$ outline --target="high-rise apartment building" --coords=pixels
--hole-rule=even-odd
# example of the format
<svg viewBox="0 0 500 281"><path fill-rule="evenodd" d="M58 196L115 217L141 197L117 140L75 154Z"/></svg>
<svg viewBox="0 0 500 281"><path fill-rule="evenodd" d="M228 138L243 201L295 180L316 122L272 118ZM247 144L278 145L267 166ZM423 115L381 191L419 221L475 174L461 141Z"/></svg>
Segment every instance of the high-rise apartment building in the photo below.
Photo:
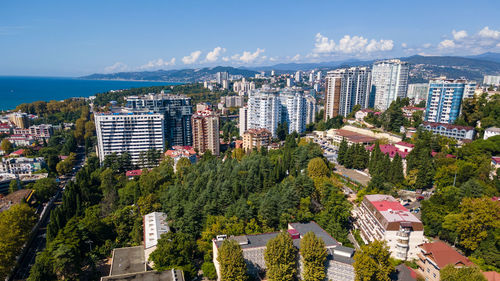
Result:
<svg viewBox="0 0 500 281"><path fill-rule="evenodd" d="M461 108L461 105L463 98L473 96L476 83L468 81L464 79L447 79L444 77L441 78L430 80L426 109L425 121L437 123L442 123L453 124L459 116Z"/></svg>
<svg viewBox="0 0 500 281"><path fill-rule="evenodd" d="M370 102L369 107L373 107L382 110L386 110L394 100L395 101L398 97L402 98L406 96L407 90L409 71L409 64L396 59L391 60L381 61L374 63L372 70ZM374 104L371 104L372 100Z"/></svg>
<svg viewBox="0 0 500 281"><path fill-rule="evenodd" d="M288 89L284 89L280 94L281 107L282 107L280 122L287 122L288 128L288 133L296 132L300 134L305 131L306 121L306 109L305 104L306 100L302 91L297 91Z"/></svg>
<svg viewBox="0 0 500 281"><path fill-rule="evenodd" d="M17 113L12 113L9 117L9 121L11 121L15 126L19 128L24 129L28 128L29 124L28 114L20 112L15 112Z"/></svg>
<svg viewBox="0 0 500 281"><path fill-rule="evenodd" d="M325 111L324 116L325 121L338 115L339 115L340 103L341 87L342 79L340 75L329 74L325 77L326 83Z"/></svg>
<svg viewBox="0 0 500 281"><path fill-rule="evenodd" d="M221 85L222 84L224 80L229 80L229 76L228 72L217 72L216 75L216 79L217 83Z"/></svg>
<svg viewBox="0 0 500 281"><path fill-rule="evenodd" d="M159 94L149 94L140 97L134 96L127 97L126 107L128 110L135 111L147 111L164 114L165 130L165 136L168 146L180 145L183 146L192 146L192 140L191 117L192 113L191 98L181 95L177 95L165 94L163 91Z"/></svg>
<svg viewBox="0 0 500 281"><path fill-rule="evenodd" d="M414 104L416 104L424 100L426 100L429 92L429 84L427 83L417 83L415 84L409 84L408 86L407 97L411 99L412 100Z"/></svg>
<svg viewBox="0 0 500 281"><path fill-rule="evenodd" d="M500 76L486 75L485 77L484 75L483 84L486 85L500 85Z"/></svg>
<svg viewBox="0 0 500 281"><path fill-rule="evenodd" d="M316 100L313 96L307 95L305 98L306 117L305 118L306 125L315 122L315 116L317 111L317 107Z"/></svg>
<svg viewBox="0 0 500 281"><path fill-rule="evenodd" d="M161 113L143 112L132 112L122 111L124 112L102 113L95 113L94 116L98 142L98 155L101 163L106 156L114 153L121 154L127 152L131 157L131 163L138 165L141 163L141 158L146 151L153 149L163 151L165 147L165 115Z"/></svg>
<svg viewBox="0 0 500 281"><path fill-rule="evenodd" d="M197 111L192 117L193 144L193 148L203 155L209 149L213 155L219 155L220 150L219 145L219 116L212 111L208 109L203 111Z"/></svg>
<svg viewBox="0 0 500 281"><path fill-rule="evenodd" d="M239 135L242 136L248 129L248 107L246 106L239 108Z"/></svg>
<svg viewBox="0 0 500 281"><path fill-rule="evenodd" d="M300 70L296 72L294 78L296 83L297 83L301 82L302 78L302 73Z"/></svg>
<svg viewBox="0 0 500 281"><path fill-rule="evenodd" d="M371 74L371 70L366 67L354 67L350 68L338 69L327 73L326 82L327 80L326 91L325 120L340 115L345 116L350 113L355 105L359 104L362 108L366 108L368 104Z"/></svg>
<svg viewBox="0 0 500 281"><path fill-rule="evenodd" d="M280 122L281 109L281 105L279 97L277 92L268 88L263 89L259 89L258 91L249 93L247 120L247 129L254 129L263 128L268 130L272 133L273 137L276 136L276 131L277 127Z"/></svg>

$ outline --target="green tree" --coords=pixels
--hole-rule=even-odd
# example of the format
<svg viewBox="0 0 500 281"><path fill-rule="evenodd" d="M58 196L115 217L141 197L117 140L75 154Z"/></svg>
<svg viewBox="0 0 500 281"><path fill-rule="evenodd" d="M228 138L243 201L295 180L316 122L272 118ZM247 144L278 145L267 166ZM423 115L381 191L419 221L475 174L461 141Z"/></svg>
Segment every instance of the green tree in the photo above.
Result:
<svg viewBox="0 0 500 281"><path fill-rule="evenodd" d="M363 245L360 251L357 251L354 258L355 279L357 281L389 281L391 280L389 276L395 269L389 260L390 256L389 248L385 242L377 240L367 245Z"/></svg>
<svg viewBox="0 0 500 281"><path fill-rule="evenodd" d="M305 281L309 281L324 280L326 276L325 271L325 266L326 258L327 254L324 241L320 238L316 236L313 232L308 232L303 237L300 242L300 253L302 258L303 266L302 279Z"/></svg>
<svg viewBox="0 0 500 281"><path fill-rule="evenodd" d="M44 179L37 180L33 186L33 188L35 191L35 195L40 201L45 202L56 193L58 189L58 185L55 179L53 178L42 178Z"/></svg>
<svg viewBox="0 0 500 281"><path fill-rule="evenodd" d="M279 124L278 125L276 130L276 134L278 138L280 141L284 141L286 138L288 134L288 125L286 121Z"/></svg>
<svg viewBox="0 0 500 281"><path fill-rule="evenodd" d="M404 177L404 172L402 159L398 152L396 154L391 162L389 174L390 180L393 184L402 184L405 178Z"/></svg>
<svg viewBox="0 0 500 281"><path fill-rule="evenodd" d="M4 138L1 143L0 146L3 151L7 154L11 153L13 150L13 146L11 142L8 139Z"/></svg>
<svg viewBox="0 0 500 281"><path fill-rule="evenodd" d="M5 279L16 262L16 257L21 253L22 247L27 240L36 221L35 210L26 204L16 204L9 209L0 213L0 279Z"/></svg>
<svg viewBox="0 0 500 281"><path fill-rule="evenodd" d="M339 146L338 154L338 158L337 160L339 164L344 165L346 158L347 151L348 149L348 144L344 137Z"/></svg>
<svg viewBox="0 0 500 281"><path fill-rule="evenodd" d="M481 272L478 267L462 267L458 268L451 264L449 264L440 270L440 281L460 281L464 280L471 281L485 281L487 280Z"/></svg>
<svg viewBox="0 0 500 281"><path fill-rule="evenodd" d="M244 259L242 250L240 246L236 241L232 240L225 240L219 248L218 251L217 260L220 266L220 277L222 281L245 281L249 278L246 273L247 271L247 267Z"/></svg>
<svg viewBox="0 0 500 281"><path fill-rule="evenodd" d="M19 180L15 179L13 180L11 180L9 184L9 193L12 193L18 190L19 190Z"/></svg>
<svg viewBox="0 0 500 281"><path fill-rule="evenodd" d="M465 248L473 251L480 245L478 244L487 237L489 232L500 229L500 205L496 202L486 197L474 199L472 198L464 198L460 206L461 211L460 211L457 224L457 232L460 238L460 244L464 246Z"/></svg>
<svg viewBox="0 0 500 281"><path fill-rule="evenodd" d="M282 281L293 280L296 278L297 270L297 250L293 244L291 237L287 231L283 231L274 238L268 241L264 255L264 257L267 269L267 276L270 281Z"/></svg>
<svg viewBox="0 0 500 281"><path fill-rule="evenodd" d="M319 157L317 157L310 160L307 167L307 171L308 175L312 178L328 176L330 172L329 168L328 167L323 159Z"/></svg>
<svg viewBox="0 0 500 281"><path fill-rule="evenodd" d="M196 276L195 266L194 263L196 255L196 244L189 235L182 233L177 233L169 232L162 235L158 242L156 250L151 253L150 260L154 262L154 268L157 270L165 270L174 268L184 270L189 277L187 278L192 278Z"/></svg>

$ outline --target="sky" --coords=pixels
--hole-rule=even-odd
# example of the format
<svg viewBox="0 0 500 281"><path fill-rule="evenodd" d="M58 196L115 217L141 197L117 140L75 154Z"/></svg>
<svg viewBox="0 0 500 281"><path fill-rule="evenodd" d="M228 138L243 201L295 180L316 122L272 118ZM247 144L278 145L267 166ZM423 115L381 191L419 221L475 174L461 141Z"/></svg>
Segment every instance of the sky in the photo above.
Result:
<svg viewBox="0 0 500 281"><path fill-rule="evenodd" d="M193 68L222 65L251 67L293 62L311 62L402 57L418 54L425 55L472 55L487 52L500 52L500 0L417 0L396 0L318 1L314 0L262 1L233 1L145 0L138 1L120 0L52 1L17 0L13 1L0 1L0 75L79 76L94 73L110 73L122 71Z"/></svg>

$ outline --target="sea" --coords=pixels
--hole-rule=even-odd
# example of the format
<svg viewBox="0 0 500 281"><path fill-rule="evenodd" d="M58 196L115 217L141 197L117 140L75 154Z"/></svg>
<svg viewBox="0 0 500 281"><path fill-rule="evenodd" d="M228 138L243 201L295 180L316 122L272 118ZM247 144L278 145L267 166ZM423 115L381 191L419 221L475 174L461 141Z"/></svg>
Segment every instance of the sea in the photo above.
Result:
<svg viewBox="0 0 500 281"><path fill-rule="evenodd" d="M92 80L76 78L58 77L40 77L8 76L0 76L0 110L8 110L15 109L16 106L22 103L27 103L39 101L62 100L73 97L87 97L112 90L126 89L142 87L165 85L173 85L178 83L140 81L106 80Z"/></svg>

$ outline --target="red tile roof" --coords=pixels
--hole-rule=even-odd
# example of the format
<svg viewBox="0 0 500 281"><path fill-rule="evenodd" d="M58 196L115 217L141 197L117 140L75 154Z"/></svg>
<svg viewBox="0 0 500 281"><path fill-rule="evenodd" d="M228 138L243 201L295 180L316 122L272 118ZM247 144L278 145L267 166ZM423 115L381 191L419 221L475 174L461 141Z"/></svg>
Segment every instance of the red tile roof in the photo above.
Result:
<svg viewBox="0 0 500 281"><path fill-rule="evenodd" d="M493 156L492 158L492 162L493 161L496 163L500 163L500 156Z"/></svg>
<svg viewBox="0 0 500 281"><path fill-rule="evenodd" d="M455 265L471 266L474 265L468 258L464 256L459 253L449 245L441 241L437 241L432 243L424 243L419 246L425 251L425 255L435 262L441 269L450 264Z"/></svg>
<svg viewBox="0 0 500 281"><path fill-rule="evenodd" d="M23 154L25 150L24 149L20 149L15 151L9 154L11 155L15 155L19 156L23 155Z"/></svg>
<svg viewBox="0 0 500 281"><path fill-rule="evenodd" d="M500 273L494 271L490 271L488 272L483 272L483 274L488 281L500 281Z"/></svg>
<svg viewBox="0 0 500 281"><path fill-rule="evenodd" d="M394 158L397 152L402 158L404 158L410 153L401 151L396 147L393 145L387 144L385 145L379 145L379 147L382 153L384 154L388 154L390 158ZM367 150L372 151L374 150L375 144L366 147Z"/></svg>
<svg viewBox="0 0 500 281"><path fill-rule="evenodd" d="M372 201L373 206L379 211L385 211L389 210L398 211L408 211L407 209L398 202L396 201Z"/></svg>
<svg viewBox="0 0 500 281"><path fill-rule="evenodd" d="M126 175L127 177L140 176L142 174L142 170L138 169L139 170L132 170L126 171Z"/></svg>
<svg viewBox="0 0 500 281"><path fill-rule="evenodd" d="M401 142L397 142L396 145L398 145L412 148L416 146L414 144L406 143L408 142L399 141Z"/></svg>

